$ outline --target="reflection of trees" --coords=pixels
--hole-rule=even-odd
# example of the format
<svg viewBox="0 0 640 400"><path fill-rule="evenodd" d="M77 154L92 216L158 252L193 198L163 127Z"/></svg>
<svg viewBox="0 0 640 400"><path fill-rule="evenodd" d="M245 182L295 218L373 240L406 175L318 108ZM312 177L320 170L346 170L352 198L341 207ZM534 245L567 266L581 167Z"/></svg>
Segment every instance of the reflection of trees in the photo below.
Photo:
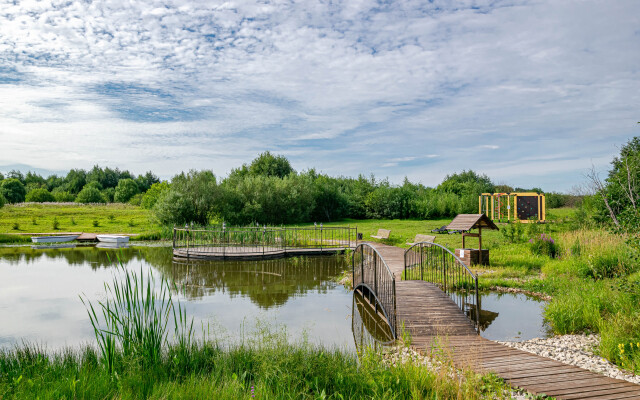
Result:
<svg viewBox="0 0 640 400"><path fill-rule="evenodd" d="M71 266L89 266L93 269L105 268L115 266L118 257L124 264L147 264L154 267L167 278L174 281L186 294L188 299L197 299L220 291L231 296L247 296L256 304L264 308L268 308L286 303L291 296L299 296L313 290L323 294L334 285L329 281L340 274L347 266L343 257L331 256L301 257L254 261L193 261L186 263L172 262L172 249L168 247L139 247L116 249L101 249L94 247L81 247L61 249L33 249L25 246L0 248L0 260L12 264L27 264L50 259L63 259Z"/></svg>
<svg viewBox="0 0 640 400"><path fill-rule="evenodd" d="M331 256L319 256L317 257L302 257L267 260L235 261L209 261L175 262L170 265L157 266L166 277L175 281L184 291L189 299L199 298L218 292L229 293L231 297L239 295L248 297L256 304L263 308L268 308L284 304L292 296L299 296L311 291L323 293L334 286L329 280L344 271L346 264L343 258Z"/></svg>
<svg viewBox="0 0 640 400"><path fill-rule="evenodd" d="M12 264L29 264L37 261L63 259L71 266L81 266L89 264L92 269L111 267L116 265L118 259L125 264L137 260L141 261L151 259L155 261L164 260L164 263L170 263L171 255L171 249L158 247L138 248L106 249L102 249L91 246L70 248L66 248L34 249L29 247L22 246L18 247L8 247L0 248L0 260ZM153 266L156 263L151 262Z"/></svg>

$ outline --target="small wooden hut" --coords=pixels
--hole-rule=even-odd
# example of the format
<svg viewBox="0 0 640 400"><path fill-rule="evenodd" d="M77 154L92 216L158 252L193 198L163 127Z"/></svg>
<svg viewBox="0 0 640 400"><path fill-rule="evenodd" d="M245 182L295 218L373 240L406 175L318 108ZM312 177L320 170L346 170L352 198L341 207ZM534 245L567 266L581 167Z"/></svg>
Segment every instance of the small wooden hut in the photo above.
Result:
<svg viewBox="0 0 640 400"><path fill-rule="evenodd" d="M483 228L495 230L499 229L491 219L484 214L458 214L447 227L448 230L453 230L466 231L462 233L462 249L456 249L456 255L468 266L475 264L489 265L489 250L482 250L482 240L481 236ZM465 245L465 237L477 237L479 244L478 249L467 249ZM473 229L478 229L478 233L473 233L467 232Z"/></svg>

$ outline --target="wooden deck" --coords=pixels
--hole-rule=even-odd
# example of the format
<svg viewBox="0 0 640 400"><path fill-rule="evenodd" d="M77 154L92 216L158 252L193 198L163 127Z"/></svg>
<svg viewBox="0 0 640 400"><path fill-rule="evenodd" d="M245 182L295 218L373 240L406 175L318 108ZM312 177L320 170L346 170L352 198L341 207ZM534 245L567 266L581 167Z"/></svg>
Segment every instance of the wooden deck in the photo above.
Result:
<svg viewBox="0 0 640 400"><path fill-rule="evenodd" d="M272 259L293 256L299 256L320 255L342 253L349 247L298 248L284 248L272 246L257 247L239 246L228 246L226 247L209 247L179 248L173 249L173 253L174 257L184 259L219 260L227 259L246 260Z"/></svg>
<svg viewBox="0 0 640 400"><path fill-rule="evenodd" d="M401 281L404 266L404 249L377 243L369 243L376 248L396 278L396 298L398 327L403 325L411 335L413 348L426 354L436 354L448 356L457 367L468 367L480 372L493 372L515 387L519 387L535 394L544 394L561 399L595 399L599 400L620 399L640 399L640 386L625 381L609 378L602 375L499 344L483 338L478 335L469 320L452 300L435 285L422 281Z"/></svg>

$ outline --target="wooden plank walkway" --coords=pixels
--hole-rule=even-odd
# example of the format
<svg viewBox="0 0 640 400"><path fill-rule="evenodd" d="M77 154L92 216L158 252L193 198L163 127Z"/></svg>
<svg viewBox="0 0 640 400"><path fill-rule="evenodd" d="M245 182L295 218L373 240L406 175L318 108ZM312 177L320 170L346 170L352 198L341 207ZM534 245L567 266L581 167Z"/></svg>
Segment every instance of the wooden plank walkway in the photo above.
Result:
<svg viewBox="0 0 640 400"><path fill-rule="evenodd" d="M396 278L396 301L398 327L404 326L411 335L413 349L429 355L444 355L449 357L457 368L471 368L479 372L493 372L515 387L521 388L535 394L544 394L561 399L592 399L596 400L623 399L640 399L640 386L621 380L614 379L570 365L502 345L480 337L476 332L471 323L454 302L434 284L422 281L401 281L404 267L404 249L377 243L369 243L379 252Z"/></svg>
<svg viewBox="0 0 640 400"><path fill-rule="evenodd" d="M231 259L242 260L272 259L293 256L307 256L342 253L346 251L347 247L300 248L285 248L273 246L255 247L247 246L203 247L179 248L173 249L173 254L175 258L188 259L215 260Z"/></svg>

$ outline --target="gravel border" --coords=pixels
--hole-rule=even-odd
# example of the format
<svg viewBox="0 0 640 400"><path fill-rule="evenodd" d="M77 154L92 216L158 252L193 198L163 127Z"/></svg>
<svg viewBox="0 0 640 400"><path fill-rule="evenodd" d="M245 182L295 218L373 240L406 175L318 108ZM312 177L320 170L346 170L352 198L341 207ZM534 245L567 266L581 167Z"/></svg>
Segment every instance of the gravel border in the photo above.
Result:
<svg viewBox="0 0 640 400"><path fill-rule="evenodd" d="M588 335L562 335L544 339L540 338L535 338L527 341L515 342L498 341L496 342L514 348L552 359L566 364L575 366L601 374L611 378L624 380L636 384L640 384L640 376L621 369L605 359L595 354L595 349L599 346L600 340L600 336L596 334Z"/></svg>

